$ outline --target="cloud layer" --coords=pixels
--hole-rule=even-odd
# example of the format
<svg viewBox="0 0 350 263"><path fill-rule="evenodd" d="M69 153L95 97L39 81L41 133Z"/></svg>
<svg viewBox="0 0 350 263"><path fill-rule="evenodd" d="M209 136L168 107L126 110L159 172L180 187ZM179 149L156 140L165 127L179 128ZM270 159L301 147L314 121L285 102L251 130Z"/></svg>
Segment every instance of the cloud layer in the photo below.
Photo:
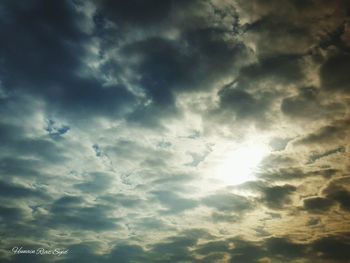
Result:
<svg viewBox="0 0 350 263"><path fill-rule="evenodd" d="M350 187L349 126L350 79L349 0L325 1L274 0L262 1L221 0L79 1L34 1L4 1L0 3L0 32L4 39L0 43L0 197L1 262L265 262L349 262ZM230 160L236 149L251 149L252 159L259 146L264 147L264 155L256 166L243 169L245 160ZM14 254L12 247L56 249L68 249L69 253L63 256ZM228 159L230 163L226 168L229 177L243 178L247 169L254 174L253 179L236 186L219 172L223 162Z"/></svg>

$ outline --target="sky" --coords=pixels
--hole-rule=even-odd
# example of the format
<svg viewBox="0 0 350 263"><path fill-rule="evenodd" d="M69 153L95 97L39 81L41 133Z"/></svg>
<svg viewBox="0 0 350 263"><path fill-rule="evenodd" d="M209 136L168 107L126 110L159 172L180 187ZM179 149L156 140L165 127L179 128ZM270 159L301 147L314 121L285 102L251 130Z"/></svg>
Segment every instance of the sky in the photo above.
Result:
<svg viewBox="0 0 350 263"><path fill-rule="evenodd" d="M19 1L0 1L0 242L0 261L7 263L23 262L92 263L222 262L247 263L327 263L350 262L350 37L350 2L346 0L143 0L46 1L42 0ZM68 250L63 256L15 253L16 247L25 250Z"/></svg>

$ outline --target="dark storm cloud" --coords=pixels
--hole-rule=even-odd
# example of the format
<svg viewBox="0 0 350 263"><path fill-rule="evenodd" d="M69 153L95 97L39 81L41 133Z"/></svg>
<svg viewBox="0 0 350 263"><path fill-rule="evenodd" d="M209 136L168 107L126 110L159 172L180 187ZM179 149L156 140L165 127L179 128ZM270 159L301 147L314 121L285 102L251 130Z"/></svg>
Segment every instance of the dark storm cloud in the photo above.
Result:
<svg viewBox="0 0 350 263"><path fill-rule="evenodd" d="M152 38L139 42L130 44L129 46L125 47L124 54L130 56L136 55L141 56L141 63L138 64L136 70L142 74L141 76L140 85L144 87L156 104L163 106L171 105L175 102L172 93L172 89L181 88L185 85L188 85L192 77L196 75L190 69L195 70L196 67L188 66L196 62L192 54L187 54L181 50L181 45L173 41L160 38Z"/></svg>
<svg viewBox="0 0 350 263"><path fill-rule="evenodd" d="M64 156L63 150L61 147L49 140L45 139L37 138L39 139L33 139L29 138L27 139L23 139L12 143L12 147L22 154L24 156L35 156L45 161L54 163L63 162L68 159Z"/></svg>
<svg viewBox="0 0 350 263"><path fill-rule="evenodd" d="M285 205L291 204L291 196L298 188L293 185L288 184L280 185L273 185L259 181L256 182L248 182L242 185L243 188L252 190L260 194L259 202L261 201L268 207L272 209L283 209Z"/></svg>
<svg viewBox="0 0 350 263"><path fill-rule="evenodd" d="M328 185L326 189L323 190L323 193L326 194L327 198L339 204L341 209L342 209L349 212L350 210L350 191L344 187L341 183L337 183L337 181L333 181Z"/></svg>
<svg viewBox="0 0 350 263"><path fill-rule="evenodd" d="M152 101L152 105L144 106L130 115L129 120L142 121L149 118L152 125L152 116L161 117L168 115L173 115L177 113L175 105L175 92L181 92L201 90L209 90L215 82L232 71L236 61L242 57L245 51L245 47L242 44L230 43L224 40L224 34L214 28L206 28L184 33L179 40L170 40L159 38L150 38L137 43L133 43L126 47L124 53L141 57L141 61L134 70L140 74L141 78L138 85L144 89Z"/></svg>
<svg viewBox="0 0 350 263"><path fill-rule="evenodd" d="M83 198L79 197L71 196L66 196L57 200L51 205L50 210L50 215L47 222L48 226L54 227L59 226L59 227L86 230L101 231L119 228L115 222L119 219L109 216L111 206L95 205L90 205L85 202Z"/></svg>
<svg viewBox="0 0 350 263"><path fill-rule="evenodd" d="M132 37L128 33L130 29L138 30L144 37L120 45L120 57L108 56L109 64L118 67L121 56L126 62L132 58L136 59L138 63L130 63L122 66L127 67L139 78L131 82L143 90L150 101L140 103L135 110L128 115L127 120L153 127L159 123L159 119L178 116L179 112L175 104L176 93L212 89L214 84L222 78L229 76L235 71L235 67L247 54L248 50L243 43L235 39L233 29L225 26L219 13L208 1L167 1L154 1L157 5L155 6L148 2L136 1L130 4L108 1L98 1L98 9L103 19L112 21L117 24L116 34L121 34L127 38ZM176 31L175 36L169 38L165 34ZM233 24L237 18L233 16L229 18ZM110 46L106 45L104 51L108 52ZM158 30L159 34L154 35L154 30Z"/></svg>
<svg viewBox="0 0 350 263"><path fill-rule="evenodd" d="M273 237L275 238L270 238L265 241L265 245L271 255L274 257L282 259L290 259L299 258L303 256L306 251L306 249L304 245L300 244L296 244L285 238L279 238Z"/></svg>
<svg viewBox="0 0 350 263"><path fill-rule="evenodd" d="M290 117L294 117L304 119L313 119L325 117L333 117L338 114L343 115L345 109L343 105L339 103L334 102L326 104L321 102L319 98L319 90L314 87L303 87L299 89L299 94L295 96L285 98L282 102L281 107L282 112Z"/></svg>
<svg viewBox="0 0 350 263"><path fill-rule="evenodd" d="M93 77L78 75L83 67L82 60L87 51L81 47L87 43L87 35L79 28L78 23L82 15L75 11L73 4L65 1L56 2L47 2L35 1L30 4L9 2L3 3L3 10L2 25L0 29L1 34L7 36L6 41L2 41L1 48L2 62L1 66L2 82L5 89L16 90L40 97L49 103L48 107L56 107L59 112L63 110L74 110L81 113L114 115L122 107L133 100L132 96L123 86L104 87L102 82ZM15 32L11 28L16 28Z"/></svg>
<svg viewBox="0 0 350 263"><path fill-rule="evenodd" d="M276 55L261 58L258 63L254 63L241 68L239 78L238 76L239 85L243 85L243 87L250 87L254 88L255 85L259 85L258 81L268 80L272 80L278 83L295 83L303 78L303 73L302 68L300 64L300 56L296 55L286 54Z"/></svg>
<svg viewBox="0 0 350 263"><path fill-rule="evenodd" d="M339 202L341 208L349 212L350 210L350 191L343 189L329 195L330 198L332 198L338 202Z"/></svg>
<svg viewBox="0 0 350 263"><path fill-rule="evenodd" d="M288 184L280 185L272 185L271 183L267 183L262 181L255 181L251 182L247 182L244 184L240 185L241 188L253 191L261 196L254 201L265 205L269 208L274 209L284 209L286 205L291 204L291 195L297 190L296 186ZM275 178L276 181L280 180L280 178Z"/></svg>
<svg viewBox="0 0 350 263"><path fill-rule="evenodd" d="M298 189L294 186L286 184L287 185L279 186L275 186L267 187L262 190L263 192L263 200L266 204L269 207L273 209L282 209L286 204L290 203L290 195Z"/></svg>
<svg viewBox="0 0 350 263"><path fill-rule="evenodd" d="M322 65L320 70L321 84L324 89L331 92L338 91L343 91L349 93L350 89L350 76L348 70L350 67L350 57L349 52L345 53L340 53L330 56L324 64Z"/></svg>
<svg viewBox="0 0 350 263"><path fill-rule="evenodd" d="M328 210L334 205L334 201L330 199L321 197L311 197L313 198L308 198L303 200L305 209L311 212L323 212Z"/></svg>
<svg viewBox="0 0 350 263"><path fill-rule="evenodd" d="M274 122L271 118L272 114L272 107L275 101L281 96L281 92L277 90L277 86L283 84L292 84L297 83L303 79L303 71L300 62L301 57L296 55L286 54L276 55L259 58L258 61L241 67L235 80L225 86L218 92L219 102L219 108L213 113L224 113L225 120L235 117L237 121L248 120L252 121L260 126L265 126Z"/></svg>
<svg viewBox="0 0 350 263"><path fill-rule="evenodd" d="M0 135L2 139L3 137L3 141L8 143L14 140L19 136L23 136L23 131L20 126L12 124L0 122Z"/></svg>
<svg viewBox="0 0 350 263"><path fill-rule="evenodd" d="M327 236L319 239L312 243L311 246L314 252L318 253L320 258L323 260L332 260L335 262L345 262L349 260L350 258L350 241L348 233L344 233L343 235L335 236Z"/></svg>
<svg viewBox="0 0 350 263"><path fill-rule="evenodd" d="M40 199L48 198L48 196L44 193L43 192L36 189L33 189L10 183L6 182L0 181L0 195L1 197L14 198L14 199L19 198L42 198Z"/></svg>
<svg viewBox="0 0 350 263"><path fill-rule="evenodd" d="M0 135L3 141L1 146L3 153L8 154L19 155L23 158L24 157L30 157L34 156L38 158L43 161L50 162L56 162L65 161L66 159L63 153L61 146L46 138L42 137L33 138L27 135L27 132L24 126L4 123L0 123ZM30 163L36 161L28 161L28 168L34 165L29 165ZM4 164L5 167L11 165L11 162Z"/></svg>
<svg viewBox="0 0 350 263"><path fill-rule="evenodd" d="M221 77L229 76L235 72L235 66L239 68L239 63L249 55L249 50L243 43L236 40L232 34L227 34L227 32L213 26L209 26L193 30L185 31L183 35L184 41L191 45L191 52L197 59L195 64L189 64L188 69L192 69L196 74L192 78L193 83L199 85L193 85L196 89L210 88L209 84L214 84L216 80L220 80ZM231 39L227 40L228 36L231 36Z"/></svg>
<svg viewBox="0 0 350 263"><path fill-rule="evenodd" d="M4 175L10 176L29 177L35 177L41 174L39 170L37 169L41 164L41 162L36 160L30 160L22 158L9 157L5 157L0 159L0 173Z"/></svg>
<svg viewBox="0 0 350 263"><path fill-rule="evenodd" d="M234 248L230 253L230 262L234 263L235 262L257 262L262 258L264 257L265 253L262 247L257 244L245 240L241 238L237 237L238 238L232 238L229 242L233 242Z"/></svg>
<svg viewBox="0 0 350 263"><path fill-rule="evenodd" d="M218 93L220 99L219 104L220 108L230 114L235 114L237 119L256 119L263 118L265 113L270 105L270 100L271 94L262 94L258 97L243 90L238 89L229 84L222 88Z"/></svg>
<svg viewBox="0 0 350 263"><path fill-rule="evenodd" d="M23 217L24 214L22 210L18 208L14 207L2 206L0 206L0 214L1 222L6 224L6 220L8 220L7 224L11 223L12 222L21 221Z"/></svg>
<svg viewBox="0 0 350 263"><path fill-rule="evenodd" d="M165 0L161 0L141 1L133 0L126 2L106 0L97 1L98 7L98 12L104 15L110 19L114 22L119 25L134 27L141 27L158 26L164 23L168 23L172 12L175 9L189 8L195 1L191 0L189 1L179 0L181 1Z"/></svg>
<svg viewBox="0 0 350 263"><path fill-rule="evenodd" d="M256 62L240 67L239 71L235 80L227 84L218 92L219 102L219 108L214 113L225 113L225 119L235 116L237 121L246 120L250 120L257 123L265 125L271 122L268 117L270 114L273 103L280 95L275 87L280 84L287 84L296 83L303 78L302 68L300 64L300 56L287 54L277 55L262 57Z"/></svg>

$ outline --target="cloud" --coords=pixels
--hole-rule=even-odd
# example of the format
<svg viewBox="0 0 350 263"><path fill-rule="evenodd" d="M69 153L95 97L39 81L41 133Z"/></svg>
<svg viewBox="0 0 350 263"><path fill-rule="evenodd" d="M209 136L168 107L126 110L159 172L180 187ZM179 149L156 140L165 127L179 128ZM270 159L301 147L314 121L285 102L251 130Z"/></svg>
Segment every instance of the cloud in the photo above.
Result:
<svg viewBox="0 0 350 263"><path fill-rule="evenodd" d="M107 0L97 1L97 10L98 14L103 15L118 25L120 25L124 28L137 28L161 27L165 24L167 25L174 21L172 19L176 18L176 13L180 10L192 9L198 1L184 1L182 0L174 2L170 0L161 1L157 0L153 0L150 2L141 2L132 0L131 2L125 3L111 1Z"/></svg>
<svg viewBox="0 0 350 263"><path fill-rule="evenodd" d="M340 235L338 236L331 236L322 238L313 242L312 247L314 251L319 253L320 254L320 258L324 260L342 261L346 262L347 259L348 261L350 257L349 250L349 240L347 236L344 236Z"/></svg>
<svg viewBox="0 0 350 263"><path fill-rule="evenodd" d="M317 197L311 197L313 198L308 198L303 200L305 209L311 212L321 212L326 211L330 209L334 203L333 200L327 198Z"/></svg>
<svg viewBox="0 0 350 263"><path fill-rule="evenodd" d="M333 102L328 104L322 101L318 98L319 90L313 87L304 87L299 90L299 94L296 96L284 98L282 102L281 107L282 112L291 117L294 117L302 119L308 119L327 118L331 116L334 117L334 115L343 115L344 111L344 108L342 104Z"/></svg>
<svg viewBox="0 0 350 263"><path fill-rule="evenodd" d="M209 207L211 207L219 211L234 212L240 214L240 213L250 209L253 207L253 203L248 199L242 196L226 193L219 193L217 194L209 195L205 197L202 201L203 203Z"/></svg>
<svg viewBox="0 0 350 263"><path fill-rule="evenodd" d="M92 242L87 242L85 243L73 244L68 247L69 251L69 257L66 258L59 261L60 262L68 263L75 262L77 261L75 260L83 260L86 262L97 262L95 261L105 262L106 258L107 257L103 256L97 254L98 246Z"/></svg>
<svg viewBox="0 0 350 263"><path fill-rule="evenodd" d="M170 192L162 191L155 191L157 192L153 192L154 197L162 204L168 209L164 212L167 213L178 213L183 211L186 210L195 208L198 204L197 201L192 199L180 197L178 194Z"/></svg>
<svg viewBox="0 0 350 263"><path fill-rule="evenodd" d="M278 258L287 259L300 258L306 253L306 249L304 245L300 244L296 244L285 238L280 238L272 237L274 238L270 238L265 241L267 249L274 257Z"/></svg>
<svg viewBox="0 0 350 263"><path fill-rule="evenodd" d="M111 252L108 256L106 262L115 262L115 260L117 260L121 262L136 262L140 261L147 262L147 258L145 256L146 254L142 247L135 245L117 245Z"/></svg>
<svg viewBox="0 0 350 263"><path fill-rule="evenodd" d="M65 125L58 126L56 125L54 120L48 120L47 128L46 129L49 134L52 137L50 138L57 139L59 138L70 130L69 126Z"/></svg>
<svg viewBox="0 0 350 263"><path fill-rule="evenodd" d="M332 181L328 186L328 187L323 190L323 193L325 193L329 199L334 201L338 203L341 206L339 207L345 210L345 211L349 211L350 209L350 191L343 186L339 184L335 181L336 182Z"/></svg>
<svg viewBox="0 0 350 263"><path fill-rule="evenodd" d="M286 184L287 185L279 186L275 186L267 187L263 189L263 201L266 202L267 206L274 209L279 209L283 208L284 205L290 203L290 195L298 189L295 186Z"/></svg>
<svg viewBox="0 0 350 263"><path fill-rule="evenodd" d="M37 198L47 198L46 194L40 191L26 187L21 186L10 183L4 182L0 182L0 196L4 197L15 198L28 198L32 197Z"/></svg>
<svg viewBox="0 0 350 263"><path fill-rule="evenodd" d="M86 193L95 193L104 192L110 187L113 180L110 175L102 173L92 173L90 176L92 177L91 181L87 181L87 178L84 178L84 182L76 184L75 187Z"/></svg>
<svg viewBox="0 0 350 263"><path fill-rule="evenodd" d="M54 227L56 226L60 226L77 229L97 231L102 231L111 229L115 229L118 227L116 223L117 219L109 215L110 211L110 207L101 205L95 206L86 204L84 200L80 197L69 196L65 196L55 201L50 208L50 213L48 221L48 226Z"/></svg>
<svg viewBox="0 0 350 263"><path fill-rule="evenodd" d="M341 140L347 136L347 129L349 125L349 121L347 119L343 120L339 120L322 127L321 127L316 131L313 133L307 135L294 143L299 144L312 144L321 143L325 144L327 143L336 142L339 140Z"/></svg>
<svg viewBox="0 0 350 263"><path fill-rule="evenodd" d="M0 207L1 215L1 221L6 225L9 227L14 223L19 222L21 222L25 214L23 210L19 208L15 207L3 206Z"/></svg>
<svg viewBox="0 0 350 263"><path fill-rule="evenodd" d="M231 259L230 257L231 262L239 261L242 262L257 262L262 258L264 257L265 253L262 248L258 244L254 244L254 242L250 242L245 240L241 238L234 238L230 240L233 244L234 248L230 254Z"/></svg>
<svg viewBox="0 0 350 263"><path fill-rule="evenodd" d="M36 160L30 160L23 158L7 157L3 157L0 161L0 169L1 173L6 174L10 176L29 177L35 177L39 175L40 175L40 171L38 171L37 167L40 166L41 162Z"/></svg>
<svg viewBox="0 0 350 263"><path fill-rule="evenodd" d="M21 2L7 1L0 4L0 32L5 38L0 44L0 202L1 262L213 262L345 262L349 260L346 218L350 210L349 149L348 85L349 81L348 1L303 1L179 0L121 1L99 0L97 1ZM261 144L269 151L260 163L251 169L250 180L237 186L223 181L217 168L232 150ZM62 257L30 257L11 253L11 246L65 248L71 252Z"/></svg>
<svg viewBox="0 0 350 263"><path fill-rule="evenodd" d="M220 109L226 111L230 114L235 114L236 119L247 119L251 118L255 119L264 118L264 112L268 111L269 105L269 94L263 94L260 98L256 98L251 94L243 90L240 90L231 86L227 85L218 92L218 95L220 99L219 104Z"/></svg>
<svg viewBox="0 0 350 263"><path fill-rule="evenodd" d="M321 83L323 88L328 91L341 91L348 92L350 88L349 85L349 80L350 82L349 76L345 70L350 67L350 56L346 53L340 53L329 57L326 61L322 66L320 70Z"/></svg>
<svg viewBox="0 0 350 263"><path fill-rule="evenodd" d="M7 45L0 48L6 51L2 54L4 59L2 66L2 81L4 88L25 93L43 98L49 108L67 115L67 110L78 112L81 116L88 111L90 115L115 115L128 102L132 103L133 97L124 87L117 85L110 87L104 87L103 82L91 76L84 76L78 72L83 68L82 60L87 50L81 47L87 44L87 35L79 27L78 22L81 15L75 11L74 5L64 2L43 4L23 5L12 3L3 8L5 13L4 19L7 26L0 27L1 32L7 36ZM35 17L29 22L24 19L29 14ZM8 29L13 26L17 29L15 33ZM61 17L65 17L65 21L61 22Z"/></svg>
<svg viewBox="0 0 350 263"><path fill-rule="evenodd" d="M273 148L274 151L282 151L286 148L288 144L291 139L289 138L281 138L275 137L277 138L274 138L270 141L269 146Z"/></svg>
<svg viewBox="0 0 350 263"><path fill-rule="evenodd" d="M309 158L309 163L313 163L318 160L329 156L332 155L339 153L343 153L345 152L345 148L343 147L337 147L339 148L329 150L323 153L317 154L319 153L316 153L312 154Z"/></svg>
<svg viewBox="0 0 350 263"><path fill-rule="evenodd" d="M294 83L303 78L303 74L302 69L300 65L300 56L296 55L288 54L282 54L280 55L275 55L271 56L263 57L256 63L251 64L241 68L240 73L238 80L246 85L250 85L254 87L254 85L258 85L258 81L271 80L277 83ZM253 80L253 82L250 81Z"/></svg>

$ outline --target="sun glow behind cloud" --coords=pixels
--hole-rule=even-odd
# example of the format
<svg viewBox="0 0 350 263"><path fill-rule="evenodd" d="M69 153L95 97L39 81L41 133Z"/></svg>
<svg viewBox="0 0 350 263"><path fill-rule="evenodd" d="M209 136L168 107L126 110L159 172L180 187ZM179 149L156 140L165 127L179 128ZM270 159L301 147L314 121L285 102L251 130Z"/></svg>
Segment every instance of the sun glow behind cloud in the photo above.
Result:
<svg viewBox="0 0 350 263"><path fill-rule="evenodd" d="M225 153L222 160L218 165L216 169L216 174L217 178L227 184L234 185L238 185L248 181L254 180L255 178L254 173L259 169L259 165L262 160L269 152L268 147L263 144L248 143L246 144L239 145L233 149L230 150Z"/></svg>

